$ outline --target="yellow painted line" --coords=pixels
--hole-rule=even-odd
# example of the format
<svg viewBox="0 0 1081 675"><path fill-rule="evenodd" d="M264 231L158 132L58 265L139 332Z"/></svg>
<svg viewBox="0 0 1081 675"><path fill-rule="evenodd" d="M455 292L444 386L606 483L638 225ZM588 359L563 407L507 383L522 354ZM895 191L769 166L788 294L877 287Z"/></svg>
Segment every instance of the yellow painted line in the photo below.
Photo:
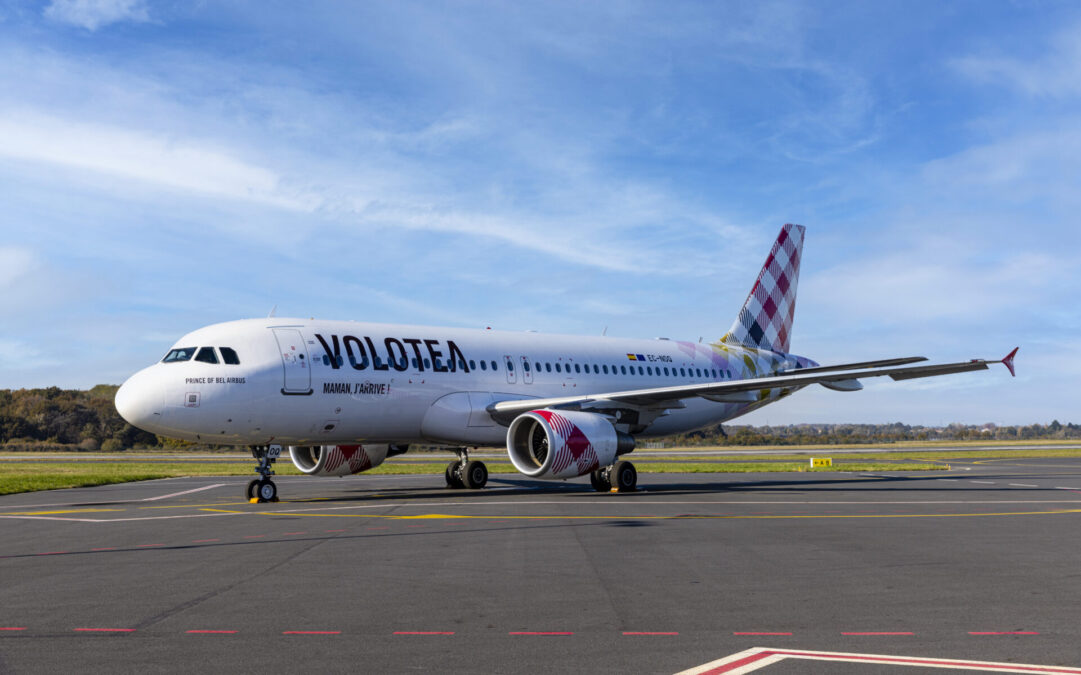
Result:
<svg viewBox="0 0 1081 675"><path fill-rule="evenodd" d="M74 509L72 510L38 511L28 512L2 512L0 515L11 516L17 515L26 516L55 515L66 514L87 513L106 512L116 512L125 510L123 509Z"/></svg>
<svg viewBox="0 0 1081 675"><path fill-rule="evenodd" d="M494 514L474 516L470 515L424 514L412 516L373 514L309 513L262 511L236 511L209 508L201 510L241 515L246 514L270 516L283 515L294 517L355 518L398 520L422 519L533 520L715 520L742 519L784 520L789 519L868 519L911 518L948 518L1003 516L1056 515L1081 513L1081 509L1074 509L1043 511L976 513L925 514L857 514L847 515L833 514L811 515L708 515L645 516L539 515L510 515Z"/></svg>

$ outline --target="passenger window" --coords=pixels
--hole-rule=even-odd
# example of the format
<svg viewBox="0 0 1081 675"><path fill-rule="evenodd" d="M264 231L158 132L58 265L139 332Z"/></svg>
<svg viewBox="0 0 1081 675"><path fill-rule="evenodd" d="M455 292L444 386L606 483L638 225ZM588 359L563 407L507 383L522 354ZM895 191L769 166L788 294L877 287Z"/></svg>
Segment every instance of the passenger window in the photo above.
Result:
<svg viewBox="0 0 1081 675"><path fill-rule="evenodd" d="M625 365L620 367L622 374L626 375L627 373L627 369Z"/></svg>
<svg viewBox="0 0 1081 675"><path fill-rule="evenodd" d="M643 367L642 366L638 366L639 375L644 375L645 373L645 371Z"/></svg>
<svg viewBox="0 0 1081 675"><path fill-rule="evenodd" d="M491 360L491 368L494 372L495 371L498 369L497 366L497 362L493 360L492 362Z"/></svg>
<svg viewBox="0 0 1081 675"><path fill-rule="evenodd" d="M580 373L580 364L574 364L575 371L576 373Z"/></svg>
<svg viewBox="0 0 1081 675"><path fill-rule="evenodd" d="M600 373L599 368L597 364L594 364L593 366L593 370L595 374L599 374Z"/></svg>
<svg viewBox="0 0 1081 675"><path fill-rule="evenodd" d="M525 372L529 372L530 370L530 365L528 361L524 360L523 363L523 368Z"/></svg>
<svg viewBox="0 0 1081 675"><path fill-rule="evenodd" d="M431 367L431 363L429 359L425 358L424 360L423 358L423 362L425 369L430 369Z"/></svg>
<svg viewBox="0 0 1081 675"><path fill-rule="evenodd" d="M555 371L558 373L562 372L561 369L561 364L557 362L555 365Z"/></svg>
<svg viewBox="0 0 1081 675"><path fill-rule="evenodd" d="M669 375L669 369L666 367L664 367L664 375L667 376Z"/></svg>
<svg viewBox="0 0 1081 675"><path fill-rule="evenodd" d="M512 361L508 360L506 366L507 364L507 369L510 373L514 371L514 366Z"/></svg>
<svg viewBox="0 0 1081 675"><path fill-rule="evenodd" d="M469 368L470 370L474 370L476 369L476 365L475 361L471 359L469 362Z"/></svg>
<svg viewBox="0 0 1081 675"><path fill-rule="evenodd" d="M480 363L481 370L486 371L487 369L487 362L486 362L482 360Z"/></svg>
<svg viewBox="0 0 1081 675"><path fill-rule="evenodd" d="M173 349L163 358L163 362L181 362L190 360L197 349L192 347L193 348L181 348Z"/></svg>
<svg viewBox="0 0 1081 675"><path fill-rule="evenodd" d="M230 365L239 365L240 361L236 352L236 351L231 348L225 347L220 347L219 349L224 363Z"/></svg>
<svg viewBox="0 0 1081 675"><path fill-rule="evenodd" d="M608 366L606 365L605 364L602 368L604 374L608 374Z"/></svg>
<svg viewBox="0 0 1081 675"><path fill-rule="evenodd" d="M552 372L552 366L550 362L546 362L545 365L546 372Z"/></svg>
<svg viewBox="0 0 1081 675"><path fill-rule="evenodd" d="M212 364L217 364L218 360L213 348L211 347L200 348L194 359L196 361Z"/></svg>
<svg viewBox="0 0 1081 675"><path fill-rule="evenodd" d="M330 364L330 360L328 355L324 354L322 357L322 360L323 364L328 366Z"/></svg>

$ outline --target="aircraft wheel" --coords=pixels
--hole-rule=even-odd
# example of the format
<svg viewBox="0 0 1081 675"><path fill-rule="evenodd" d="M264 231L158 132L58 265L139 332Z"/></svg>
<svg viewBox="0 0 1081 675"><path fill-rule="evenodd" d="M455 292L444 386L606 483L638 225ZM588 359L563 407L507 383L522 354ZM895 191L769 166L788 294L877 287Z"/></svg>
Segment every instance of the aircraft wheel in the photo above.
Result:
<svg viewBox="0 0 1081 675"><path fill-rule="evenodd" d="M249 500L257 497L257 489L261 479L253 479L248 483L246 491L246 495Z"/></svg>
<svg viewBox="0 0 1081 675"><path fill-rule="evenodd" d="M488 477L488 472L485 464L480 461L470 461L465 464L462 474L464 486L470 489L479 489L485 487Z"/></svg>
<svg viewBox="0 0 1081 675"><path fill-rule="evenodd" d="M447 465L445 472L445 479L448 487L454 489L460 489L464 487L464 484L459 474L459 462L455 461Z"/></svg>
<svg viewBox="0 0 1081 675"><path fill-rule="evenodd" d="M604 469L598 469L590 473L591 483L594 489L599 492L609 492L612 486L609 477Z"/></svg>
<svg viewBox="0 0 1081 675"><path fill-rule="evenodd" d="M628 461L618 461L613 466L610 473L610 477L613 486L617 488L618 492L632 492L636 490L637 476L636 470L632 463Z"/></svg>
<svg viewBox="0 0 1081 675"><path fill-rule="evenodd" d="M260 480L257 485L256 494L260 503L267 502L277 501L277 489L275 483L269 480Z"/></svg>

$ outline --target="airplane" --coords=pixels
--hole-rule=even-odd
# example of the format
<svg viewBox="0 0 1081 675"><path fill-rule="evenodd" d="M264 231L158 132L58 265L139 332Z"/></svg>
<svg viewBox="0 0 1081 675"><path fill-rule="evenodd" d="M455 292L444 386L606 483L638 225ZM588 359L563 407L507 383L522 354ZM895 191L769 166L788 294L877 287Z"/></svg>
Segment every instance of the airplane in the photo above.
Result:
<svg viewBox="0 0 1081 675"><path fill-rule="evenodd" d="M203 327L180 338L160 361L134 374L118 389L114 405L130 424L155 434L208 444L248 446L258 466L245 495L254 502L278 501L272 466L286 447L294 466L306 475L339 477L369 470L419 444L443 446L458 456L444 470L447 487L480 489L488 482L485 463L469 459L469 448L504 446L514 469L533 479L562 480L588 475L596 491L627 492L637 489L637 471L625 458L640 439L682 433L742 416L815 383L842 393L861 390L863 378L888 377L895 381L988 369L989 364L1003 363L1013 376L1016 348L1002 359L927 365L925 357L903 357L826 366L789 352L805 227L786 223L781 230L741 310L728 332L715 342L553 335L523 332L273 317L225 322Z"/></svg>

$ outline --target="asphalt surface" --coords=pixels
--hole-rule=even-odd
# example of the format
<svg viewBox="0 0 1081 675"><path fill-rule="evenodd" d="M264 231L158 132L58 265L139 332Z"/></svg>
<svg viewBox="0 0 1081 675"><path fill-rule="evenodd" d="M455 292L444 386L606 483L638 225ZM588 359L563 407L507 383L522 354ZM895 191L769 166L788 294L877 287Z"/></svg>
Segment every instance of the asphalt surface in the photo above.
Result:
<svg viewBox="0 0 1081 675"><path fill-rule="evenodd" d="M948 472L896 474L641 474L638 494L597 494L582 480L553 484L498 474L482 492L448 490L437 476L280 477L280 504L249 504L240 499L245 480L219 477L168 480L0 497L0 672L100 672L251 671L563 673L592 672L675 673L754 647L1081 666L1081 459L966 460ZM783 660L760 672L942 672L928 667Z"/></svg>

